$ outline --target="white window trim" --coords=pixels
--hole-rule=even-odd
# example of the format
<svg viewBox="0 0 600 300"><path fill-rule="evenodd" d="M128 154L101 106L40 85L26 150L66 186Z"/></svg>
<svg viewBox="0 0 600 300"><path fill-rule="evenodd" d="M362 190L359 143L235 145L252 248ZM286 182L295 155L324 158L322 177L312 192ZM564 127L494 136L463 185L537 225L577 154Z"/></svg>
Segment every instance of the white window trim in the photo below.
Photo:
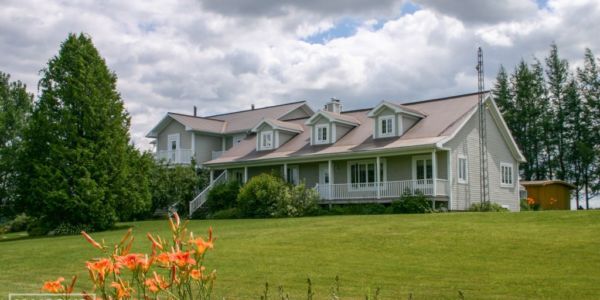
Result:
<svg viewBox="0 0 600 300"><path fill-rule="evenodd" d="M329 129L329 124L320 124L315 126L315 140L314 138L315 144L326 144L328 143L330 138L331 138L331 133ZM319 139L319 129L320 129L323 128L326 130L326 139L324 140Z"/></svg>
<svg viewBox="0 0 600 300"><path fill-rule="evenodd" d="M418 155L412 157L412 180L417 180L417 163L415 163L419 160L432 160L432 156L430 155ZM435 179L433 178L437 179L435 175L434 173L433 175L433 160L432 162L432 176L431 180Z"/></svg>
<svg viewBox="0 0 600 300"><path fill-rule="evenodd" d="M351 165L357 163L361 164L372 163L376 167L377 159L367 159L365 160L355 160L347 162L347 177L348 191L371 191L376 190L376 186L374 182L372 187L360 187L360 188L353 186L351 174ZM380 158L380 163L383 169L383 178L379 178L381 183L387 183L387 163L385 158ZM380 190L385 190L388 186L385 184L380 185ZM375 173L375 179L378 177ZM375 168L376 173L377 168Z"/></svg>
<svg viewBox="0 0 600 300"><path fill-rule="evenodd" d="M468 160L466 156L461 154L458 154L457 157L457 182L460 184L468 184L469 174ZM464 160L465 162L465 177L464 179L460 177L460 164L461 160Z"/></svg>
<svg viewBox="0 0 600 300"><path fill-rule="evenodd" d="M514 186L515 180L514 169L514 165L511 163L501 162L500 165L500 178L501 182L500 183L501 187L511 188ZM510 174L511 182L510 184L508 183L503 182L503 175L504 171L502 170L506 167L506 168L510 168Z"/></svg>
<svg viewBox="0 0 600 300"><path fill-rule="evenodd" d="M274 139L273 131L271 130L267 131L261 131L260 138L260 149L263 150L269 150L273 149ZM270 135L270 145L266 146L264 142L265 140L265 136L268 136L266 135Z"/></svg>
<svg viewBox="0 0 600 300"><path fill-rule="evenodd" d="M396 126L396 116L394 115L384 115L386 116L382 116L378 117L378 136L381 137L390 137L395 136L397 124ZM387 120L391 120L391 132L387 133L383 133L383 129L382 122L382 121Z"/></svg>

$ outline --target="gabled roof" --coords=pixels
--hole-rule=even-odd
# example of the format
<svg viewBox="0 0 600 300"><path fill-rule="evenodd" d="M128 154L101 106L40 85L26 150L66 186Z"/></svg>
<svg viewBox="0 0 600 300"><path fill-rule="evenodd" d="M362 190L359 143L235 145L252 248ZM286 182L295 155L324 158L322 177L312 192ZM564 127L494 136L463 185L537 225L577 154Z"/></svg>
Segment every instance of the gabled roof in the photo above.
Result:
<svg viewBox="0 0 600 300"><path fill-rule="evenodd" d="M369 119L368 114L373 109L365 109L343 112L339 115L321 111L316 113L325 117L335 115L357 123L361 126L356 126L333 144L323 145L310 145L309 118L287 121L302 126L305 130L288 141L277 149L268 152L256 151L255 135L249 136L236 146L226 151L217 159L203 163L207 166L222 166L227 165L261 163L267 161L286 161L297 160L302 161L317 158L322 159L339 157L341 155L372 155L376 153L396 152L400 150L409 150L434 149L457 133L478 108L478 93L463 95L402 104L402 105L427 115L410 128L407 128L402 136L383 139L373 139L373 122Z"/></svg>
<svg viewBox="0 0 600 300"><path fill-rule="evenodd" d="M379 113L382 108L388 108L392 110L396 113L402 113L414 116L418 118L423 118L427 116L418 110L405 105L393 103L383 100L369 112L368 117L375 117Z"/></svg>
<svg viewBox="0 0 600 300"><path fill-rule="evenodd" d="M314 125L314 123L319 117L323 117L327 119L331 122L336 122L352 126L357 126L361 124L361 123L358 119L351 115L334 113L322 110L320 110L317 112L304 123L307 125Z"/></svg>
<svg viewBox="0 0 600 300"><path fill-rule="evenodd" d="M288 115L296 109L302 110L305 114L310 115L313 113L312 109L307 105L306 101L295 102L235 112L204 117L194 116L170 112L145 136L149 138L157 138L159 133L173 120L178 122L185 126L186 130L201 132L212 134L230 134L249 131L263 118L279 119Z"/></svg>
<svg viewBox="0 0 600 300"><path fill-rule="evenodd" d="M261 119L266 118L278 119L289 114L293 110L298 109L307 110L312 111L308 106L305 101L298 101L300 102L295 102L278 105L235 112L209 116L207 118L221 120L227 123L226 128L223 133L229 134L243 132L247 131L253 128Z"/></svg>
<svg viewBox="0 0 600 300"><path fill-rule="evenodd" d="M257 132L260 127L261 126L266 123L266 124L270 125L273 129L282 130L290 132L299 133L303 132L303 128L300 125L293 123L281 121L274 119L270 118L266 118L261 120L258 124L251 129L252 132Z"/></svg>
<svg viewBox="0 0 600 300"><path fill-rule="evenodd" d="M149 138L154 138L158 137L159 132L163 130L170 122L170 121L174 120L184 125L186 130L191 131L196 131L209 133L216 134L221 134L224 129L226 124L224 121L207 118L190 116L176 113L168 112L163 119L145 136Z"/></svg>

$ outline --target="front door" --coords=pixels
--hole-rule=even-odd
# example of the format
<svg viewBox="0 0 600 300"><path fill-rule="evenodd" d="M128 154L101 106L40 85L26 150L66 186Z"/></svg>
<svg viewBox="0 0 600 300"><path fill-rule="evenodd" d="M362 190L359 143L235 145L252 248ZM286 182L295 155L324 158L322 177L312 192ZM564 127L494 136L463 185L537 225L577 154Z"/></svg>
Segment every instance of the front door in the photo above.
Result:
<svg viewBox="0 0 600 300"><path fill-rule="evenodd" d="M177 152L178 154L179 145L180 141L179 134L172 134L168 136L168 160L172 162L176 162L178 161Z"/></svg>
<svg viewBox="0 0 600 300"><path fill-rule="evenodd" d="M299 184L299 168L296 164L296 166L289 166L287 170L287 181L292 184L296 185Z"/></svg>
<svg viewBox="0 0 600 300"><path fill-rule="evenodd" d="M329 184L329 175L328 164L326 163L319 165L319 184L322 185Z"/></svg>

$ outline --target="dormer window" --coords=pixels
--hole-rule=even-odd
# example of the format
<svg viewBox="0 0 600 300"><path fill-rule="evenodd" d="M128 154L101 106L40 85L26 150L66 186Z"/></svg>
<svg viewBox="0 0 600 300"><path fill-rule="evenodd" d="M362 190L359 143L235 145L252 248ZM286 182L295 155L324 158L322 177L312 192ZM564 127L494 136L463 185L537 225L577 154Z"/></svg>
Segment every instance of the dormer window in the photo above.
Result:
<svg viewBox="0 0 600 300"><path fill-rule="evenodd" d="M316 143L319 144L323 144L328 143L328 135L329 137L328 130L328 126L327 124L323 124L321 125L317 125L316 128L317 134L316 139Z"/></svg>
<svg viewBox="0 0 600 300"><path fill-rule="evenodd" d="M273 148L273 131L262 131L260 135L261 137L261 150L268 150Z"/></svg>
<svg viewBox="0 0 600 300"><path fill-rule="evenodd" d="M396 119L394 115L388 115L390 116L385 116L379 117L379 136L382 137L387 137L394 136L395 134L395 119Z"/></svg>

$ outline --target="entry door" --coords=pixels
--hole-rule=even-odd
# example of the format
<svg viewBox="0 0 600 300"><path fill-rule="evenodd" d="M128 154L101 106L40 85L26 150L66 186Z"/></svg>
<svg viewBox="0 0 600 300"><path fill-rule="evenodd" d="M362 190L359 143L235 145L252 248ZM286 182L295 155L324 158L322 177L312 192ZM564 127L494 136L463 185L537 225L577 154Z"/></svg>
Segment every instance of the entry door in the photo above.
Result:
<svg viewBox="0 0 600 300"><path fill-rule="evenodd" d="M328 164L320 164L319 167L319 184L329 184L329 175Z"/></svg>
<svg viewBox="0 0 600 300"><path fill-rule="evenodd" d="M168 136L168 159L172 162L176 162L178 161L177 152L178 154L179 145L180 141L179 134L172 134Z"/></svg>

